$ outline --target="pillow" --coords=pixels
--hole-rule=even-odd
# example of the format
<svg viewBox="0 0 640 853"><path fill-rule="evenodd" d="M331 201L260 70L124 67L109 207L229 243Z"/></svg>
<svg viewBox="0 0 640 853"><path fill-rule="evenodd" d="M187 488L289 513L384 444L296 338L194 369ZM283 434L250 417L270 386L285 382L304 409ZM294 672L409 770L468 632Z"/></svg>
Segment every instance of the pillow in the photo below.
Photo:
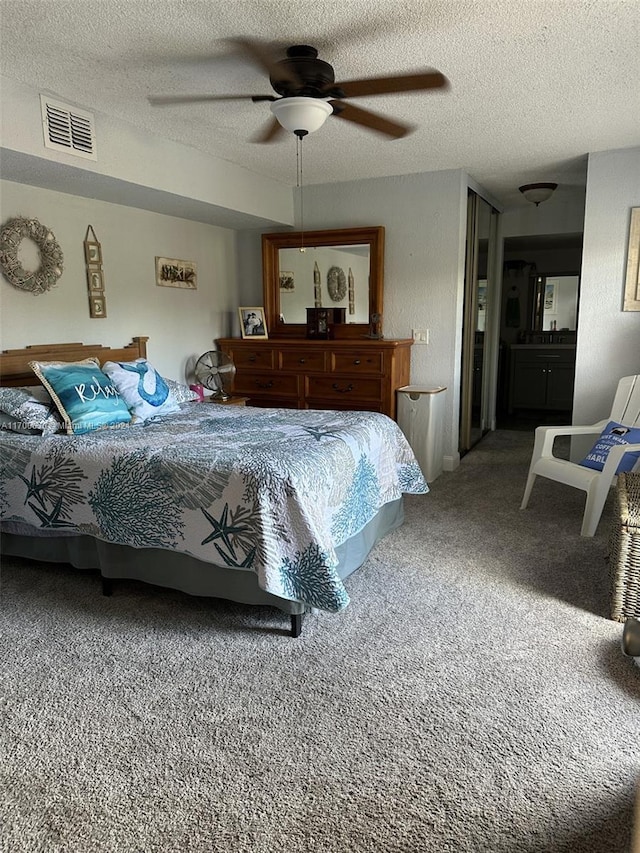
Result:
<svg viewBox="0 0 640 853"><path fill-rule="evenodd" d="M640 443L640 428L632 428L610 421L603 430L598 439L588 454L579 464L596 470L602 470L607 459L609 451L612 447ZM633 451L624 455L617 469L616 474L631 471L640 457L640 451Z"/></svg>
<svg viewBox="0 0 640 853"><path fill-rule="evenodd" d="M139 358L132 362L105 362L102 369L111 380L135 419L144 421L156 415L163 415L180 411L180 407L164 379L145 358Z"/></svg>
<svg viewBox="0 0 640 853"><path fill-rule="evenodd" d="M174 380L165 378L164 380L167 384L175 400L179 403L192 402L196 402L200 400L200 396L187 385Z"/></svg>
<svg viewBox="0 0 640 853"><path fill-rule="evenodd" d="M63 425L52 399L43 388L33 389L26 387L1 387L0 392L0 413L4 415L1 427L15 432L27 434L41 434L46 437L63 429Z"/></svg>
<svg viewBox="0 0 640 853"><path fill-rule="evenodd" d="M101 370L97 358L90 358L76 362L45 362L33 361L29 364L50 394L62 417L68 434L82 434L105 427L131 423L131 416L127 407L111 381Z"/></svg>

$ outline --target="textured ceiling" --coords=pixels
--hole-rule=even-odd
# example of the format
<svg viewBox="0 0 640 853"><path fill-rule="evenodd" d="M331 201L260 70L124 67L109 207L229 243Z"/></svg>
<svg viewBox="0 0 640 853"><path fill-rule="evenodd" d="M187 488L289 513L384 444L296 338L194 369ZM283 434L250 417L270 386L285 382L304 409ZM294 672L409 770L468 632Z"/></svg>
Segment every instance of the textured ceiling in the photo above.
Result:
<svg viewBox="0 0 640 853"><path fill-rule="evenodd" d="M1 74L84 108L104 113L294 186L296 180L295 137L287 136L279 143L260 145L249 141L270 118L269 104L241 100L167 107L151 107L146 97L161 94L273 94L265 73L230 51L225 38L243 36L262 39L277 48L300 43L313 44L334 68L338 81L436 67L450 79L450 91L357 98L352 103L418 126L404 139L392 141L334 118L304 141L304 182L310 184L462 167L504 205L527 204L516 190L519 184L541 180L558 182L562 190L585 184L586 153L640 145L640 0L341 0L62 0L0 0Z"/></svg>

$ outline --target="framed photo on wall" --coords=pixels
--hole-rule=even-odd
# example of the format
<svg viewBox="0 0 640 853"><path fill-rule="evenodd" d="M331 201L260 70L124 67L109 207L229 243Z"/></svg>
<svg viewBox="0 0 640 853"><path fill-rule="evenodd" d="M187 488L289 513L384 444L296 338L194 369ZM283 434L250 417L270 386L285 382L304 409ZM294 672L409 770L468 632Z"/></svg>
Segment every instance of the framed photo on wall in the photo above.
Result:
<svg viewBox="0 0 640 853"><path fill-rule="evenodd" d="M631 210L627 256L627 265L625 283L623 311L640 311L640 206Z"/></svg>
<svg viewBox="0 0 640 853"><path fill-rule="evenodd" d="M240 320L240 325L242 338L259 339L267 339L268 336L264 311L264 307L239 307L238 309Z"/></svg>
<svg viewBox="0 0 640 853"><path fill-rule="evenodd" d="M89 267L87 269L87 275L88 285L90 293L103 293L104 289L104 283L103 272L101 268L93 269Z"/></svg>
<svg viewBox="0 0 640 853"><path fill-rule="evenodd" d="M101 245L98 241L84 241L85 257L85 263L87 264L102 265Z"/></svg>
<svg viewBox="0 0 640 853"><path fill-rule="evenodd" d="M104 293L100 293L98 294L90 294L89 301L90 299L90 318L104 318L107 316L106 307L106 302Z"/></svg>

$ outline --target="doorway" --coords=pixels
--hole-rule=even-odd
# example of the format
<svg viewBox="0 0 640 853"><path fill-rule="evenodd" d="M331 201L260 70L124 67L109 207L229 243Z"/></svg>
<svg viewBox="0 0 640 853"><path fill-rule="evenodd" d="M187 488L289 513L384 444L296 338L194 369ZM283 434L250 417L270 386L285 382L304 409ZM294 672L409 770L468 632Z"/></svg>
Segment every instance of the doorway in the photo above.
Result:
<svg viewBox="0 0 640 853"><path fill-rule="evenodd" d="M501 429L533 430L539 425L571 423L577 319L579 307L579 280L582 258L582 233L506 237L503 244L502 287L499 327L501 357L497 391L496 426ZM536 362L547 352L564 369L542 377L536 375L531 347L536 347ZM562 393L551 393L548 380L550 375L555 378L563 376ZM540 378L547 378L544 388Z"/></svg>

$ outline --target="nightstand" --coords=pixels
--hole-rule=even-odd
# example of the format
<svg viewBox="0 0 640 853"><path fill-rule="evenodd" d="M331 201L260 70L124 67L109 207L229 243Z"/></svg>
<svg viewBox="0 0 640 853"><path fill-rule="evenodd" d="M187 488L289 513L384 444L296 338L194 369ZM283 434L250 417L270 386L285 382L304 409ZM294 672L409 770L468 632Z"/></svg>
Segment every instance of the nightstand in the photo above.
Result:
<svg viewBox="0 0 640 853"><path fill-rule="evenodd" d="M216 398L212 396L208 396L202 401L221 405L230 405L245 406L247 402L250 398L242 396L233 396L225 400Z"/></svg>

